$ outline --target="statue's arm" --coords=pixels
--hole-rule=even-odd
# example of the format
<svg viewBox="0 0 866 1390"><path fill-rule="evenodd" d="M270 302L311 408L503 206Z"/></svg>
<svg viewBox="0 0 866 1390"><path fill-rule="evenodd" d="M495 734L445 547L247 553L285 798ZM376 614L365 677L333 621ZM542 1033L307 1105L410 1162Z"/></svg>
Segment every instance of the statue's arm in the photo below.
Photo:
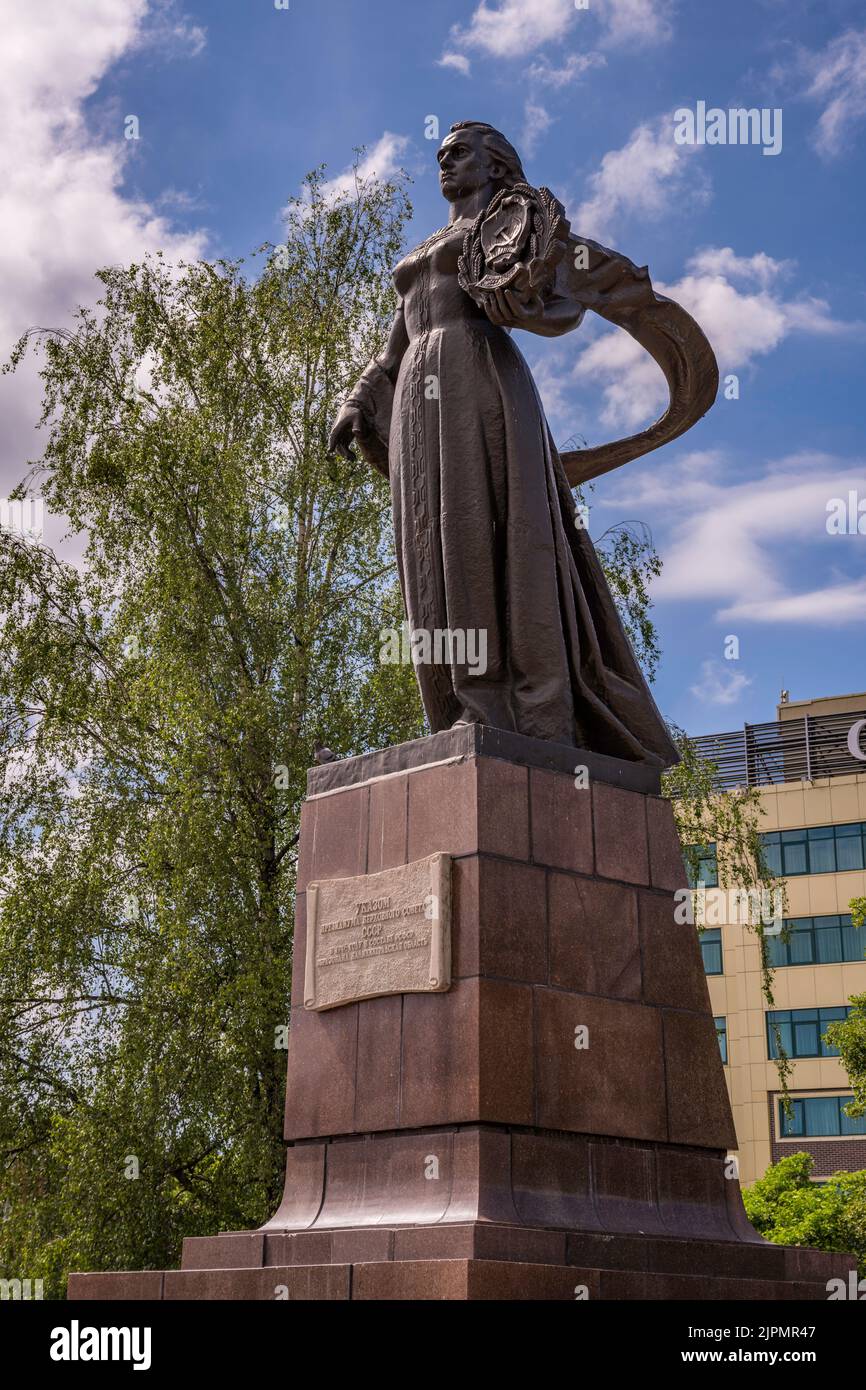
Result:
<svg viewBox="0 0 866 1390"><path fill-rule="evenodd" d="M400 299L384 351L375 361L391 380L392 385L395 383L403 357L408 347L409 340L405 322L405 316L402 298Z"/></svg>
<svg viewBox="0 0 866 1390"><path fill-rule="evenodd" d="M568 296L554 293L544 303L541 313L526 321L519 321L514 325L546 337L557 337L578 327L582 321L585 313L584 307Z"/></svg>
<svg viewBox="0 0 866 1390"><path fill-rule="evenodd" d="M363 458L388 477L388 446L394 389L401 362L408 346L408 338L402 301L400 301L383 352L369 363L344 402L332 429L329 441L329 451L351 460L351 444L356 442Z"/></svg>

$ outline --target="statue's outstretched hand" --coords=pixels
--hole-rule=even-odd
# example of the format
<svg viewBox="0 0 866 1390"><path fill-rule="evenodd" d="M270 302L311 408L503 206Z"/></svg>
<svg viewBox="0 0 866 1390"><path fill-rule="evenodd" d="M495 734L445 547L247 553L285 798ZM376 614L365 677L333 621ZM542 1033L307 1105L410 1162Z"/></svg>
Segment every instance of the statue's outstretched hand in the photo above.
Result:
<svg viewBox="0 0 866 1390"><path fill-rule="evenodd" d="M355 439L366 437L370 433L363 414L359 407L348 401L341 409L336 418L329 437L328 446L328 454L341 456L348 461L354 461L354 456L351 446Z"/></svg>

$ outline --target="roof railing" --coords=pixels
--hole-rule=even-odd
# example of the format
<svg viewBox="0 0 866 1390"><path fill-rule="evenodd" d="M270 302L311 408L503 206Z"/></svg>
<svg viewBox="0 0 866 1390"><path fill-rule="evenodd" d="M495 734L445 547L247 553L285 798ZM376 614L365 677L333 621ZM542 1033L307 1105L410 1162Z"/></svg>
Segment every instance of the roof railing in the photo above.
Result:
<svg viewBox="0 0 866 1390"><path fill-rule="evenodd" d="M866 773L866 712L812 716L761 724L744 724L743 729L693 737L691 741L699 756L716 764L718 769L716 781L720 789L769 785L802 780L811 782L821 778Z"/></svg>

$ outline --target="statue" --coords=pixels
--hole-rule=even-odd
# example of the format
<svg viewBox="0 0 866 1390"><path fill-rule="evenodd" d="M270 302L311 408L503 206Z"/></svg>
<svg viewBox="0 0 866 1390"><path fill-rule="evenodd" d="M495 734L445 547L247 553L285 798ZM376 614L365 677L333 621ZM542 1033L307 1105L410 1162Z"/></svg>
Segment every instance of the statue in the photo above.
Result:
<svg viewBox="0 0 866 1390"><path fill-rule="evenodd" d="M486 669L471 669L451 647L451 661L414 667L432 732L471 722L656 766L673 765L679 757L635 659L588 533L581 524L570 489L682 434L710 407L718 389L718 366L705 336L684 309L654 293L646 268L572 233L562 207L548 191L528 185L517 152L500 132L480 121L452 125L437 154L441 191L450 205L450 221L404 257L393 272L399 305L384 352L366 368L334 422L329 448L349 458L352 442L390 480L399 577L411 630L486 633ZM579 326L587 307L625 328L653 355L666 375L672 400L664 416L644 432L614 444L558 455L530 371L509 333L515 328L556 337Z"/></svg>

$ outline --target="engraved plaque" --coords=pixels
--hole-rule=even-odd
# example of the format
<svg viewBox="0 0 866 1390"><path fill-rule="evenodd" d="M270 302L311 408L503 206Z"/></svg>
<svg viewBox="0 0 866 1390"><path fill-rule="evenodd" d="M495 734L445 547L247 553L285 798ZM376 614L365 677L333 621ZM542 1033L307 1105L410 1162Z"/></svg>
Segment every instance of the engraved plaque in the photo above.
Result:
<svg viewBox="0 0 866 1390"><path fill-rule="evenodd" d="M307 1009L322 1010L368 998L397 993L446 991L450 986L451 856L441 852L406 865L363 876L310 882L307 889L307 938L304 1004Z"/></svg>

